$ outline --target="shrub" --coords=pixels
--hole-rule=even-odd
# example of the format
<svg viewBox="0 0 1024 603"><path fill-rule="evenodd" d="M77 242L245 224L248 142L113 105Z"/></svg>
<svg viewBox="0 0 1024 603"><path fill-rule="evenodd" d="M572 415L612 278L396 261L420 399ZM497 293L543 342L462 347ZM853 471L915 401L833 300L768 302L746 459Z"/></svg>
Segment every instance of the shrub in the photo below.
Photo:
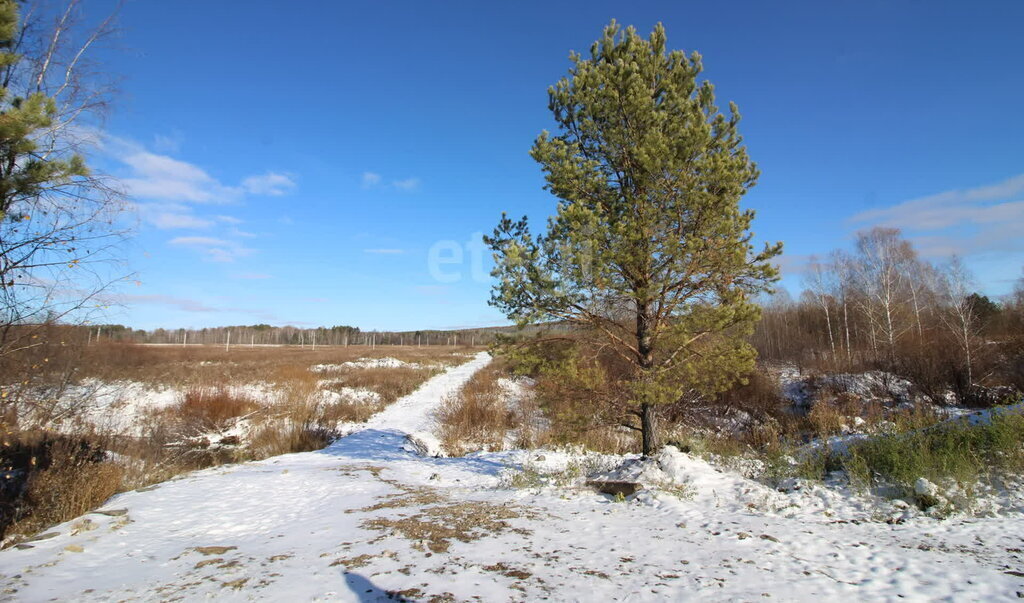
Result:
<svg viewBox="0 0 1024 603"><path fill-rule="evenodd" d="M826 437L842 433L848 429L853 417L859 417L861 413L861 404L849 395L841 395L834 398L827 398L819 400L812 408L807 416L808 421L816 434L822 437Z"/></svg>
<svg viewBox="0 0 1024 603"><path fill-rule="evenodd" d="M988 482L1000 472L1020 473L1024 467L1024 415L1004 409L995 409L988 420L980 421L954 420L911 431L871 437L852 443L846 453L825 451L806 455L798 465L790 468L789 473L820 480L830 470L845 469L853 485L863 488L878 486L895 487L902 495L913 496L915 484L922 477L936 483L955 482L968 492L979 482Z"/></svg>
<svg viewBox="0 0 1024 603"><path fill-rule="evenodd" d="M288 395L269 409L253 431L246 452L249 457L261 459L274 455L323 449L338 437L337 427L338 421L350 419L352 409L365 407L370 405L338 403L332 404L324 402L316 391L306 393L301 397L299 391L293 389Z"/></svg>
<svg viewBox="0 0 1024 603"><path fill-rule="evenodd" d="M564 351L565 342L553 342L559 351L539 355L545 360L536 378L536 401L549 423L548 438L553 445L581 445L592 451L611 453L624 453L638 450L640 441L639 434L638 407L628 402L634 397L628 386L628 369L620 358L604 349L581 342L575 349ZM637 430L624 426L629 424Z"/></svg>
<svg viewBox="0 0 1024 603"><path fill-rule="evenodd" d="M495 362L474 374L459 392L444 400L436 416L440 429L440 436L445 449L452 454L462 454L478 449L502 450L506 434L517 426L516 412L507 408L498 379L506 369L500 361Z"/></svg>
<svg viewBox="0 0 1024 603"><path fill-rule="evenodd" d="M320 450L332 443L337 437L337 432L330 428L312 423L275 422L263 426L255 432L249 445L249 453L253 458L260 459L282 454Z"/></svg>
<svg viewBox="0 0 1024 603"><path fill-rule="evenodd" d="M5 493L3 523L0 527L5 536L9 533L21 535L31 534L50 525L63 522L82 514L100 505L121 488L124 469L116 464L102 461L103 455L96 444L83 439L47 434L22 434L17 444L5 446L5 460L8 480L19 480L19 484L5 484Z"/></svg>
<svg viewBox="0 0 1024 603"><path fill-rule="evenodd" d="M258 403L247 397L234 394L226 388L200 388L194 387L185 391L179 403L165 410L165 414L172 418L186 431L197 432L220 430L227 427L236 419L253 412L261 407Z"/></svg>
<svg viewBox="0 0 1024 603"><path fill-rule="evenodd" d="M864 470L896 485L911 489L918 478L923 477L933 481L951 479L961 484L971 485L980 479L984 479L994 470L1024 470L1024 451L1021 446L1024 441L1024 415L1007 412L994 412L989 421L974 425L966 421L955 421L916 431L868 439L851 447L849 456L862 466Z"/></svg>
<svg viewBox="0 0 1024 603"><path fill-rule="evenodd" d="M791 403L782 396L777 380L762 370L755 370L744 377L742 381L714 397L714 405L740 410L759 420L773 419L778 420L788 415L786 411Z"/></svg>
<svg viewBox="0 0 1024 603"><path fill-rule="evenodd" d="M336 425L343 422L363 423L386 406L383 402L371 400L364 401L340 402L322 405L319 410L319 422L325 425Z"/></svg>

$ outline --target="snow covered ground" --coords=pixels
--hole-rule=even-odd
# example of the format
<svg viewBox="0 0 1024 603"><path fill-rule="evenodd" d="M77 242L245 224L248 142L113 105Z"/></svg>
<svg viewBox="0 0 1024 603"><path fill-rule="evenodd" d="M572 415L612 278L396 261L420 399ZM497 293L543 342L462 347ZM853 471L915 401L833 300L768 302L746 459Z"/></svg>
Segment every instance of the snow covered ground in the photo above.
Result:
<svg viewBox="0 0 1024 603"><path fill-rule="evenodd" d="M141 437L145 435L148 423L146 419L151 413L180 403L187 390L177 387L159 386L133 381L105 382L88 378L80 384L69 387L63 395L68 398L85 400L78 412L72 414L74 421L59 423L58 427L73 433L83 424L94 428L103 433ZM380 399L379 394L369 389L339 386L335 380L320 380L317 385L321 388L316 394L320 400L328 404L345 403L373 403ZM229 384L222 387L230 396L250 400L262 406L270 406L282 396L281 387L271 383L258 382L242 384Z"/></svg>
<svg viewBox="0 0 1024 603"><path fill-rule="evenodd" d="M74 419L56 424L57 428L72 433L84 424L92 427L103 433L136 436L144 435L146 424L145 420L151 413L179 403L183 398L185 391L180 388L154 385L133 381L122 381L106 382L94 379L87 379L61 393L61 397L71 400L83 400L76 412L68 414ZM251 400L259 404L270 405L281 393L270 382L222 386L230 395ZM331 401L338 399L352 399L361 400L377 394L363 390L349 388L336 392L321 392Z"/></svg>
<svg viewBox="0 0 1024 603"><path fill-rule="evenodd" d="M197 472L149 489L118 495L97 512L56 527L24 546L0 552L3 597L15 600L216 599L387 601L390 592L412 600L631 600L809 600L822 598L1015 600L1024 589L1024 518L1019 511L994 517L939 520L879 507L829 489L814 486L784 494L669 448L651 463L632 462L619 471L664 487L642 492L625 503L586 490L549 486L513 489L506 487L516 468L534 472L563 472L591 461L586 456L564 451L512 451L446 459L421 456L406 450L406 434L432 432L431 412L490 359L484 354L437 376L372 419L364 428L322 450ZM595 458L594 463L622 461L616 458Z"/></svg>

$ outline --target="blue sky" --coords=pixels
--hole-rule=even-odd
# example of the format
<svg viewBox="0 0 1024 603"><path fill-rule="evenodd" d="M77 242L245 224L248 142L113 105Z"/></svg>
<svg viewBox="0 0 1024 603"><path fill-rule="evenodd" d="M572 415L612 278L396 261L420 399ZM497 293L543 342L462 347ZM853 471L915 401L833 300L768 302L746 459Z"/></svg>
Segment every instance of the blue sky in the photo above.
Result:
<svg viewBox="0 0 1024 603"><path fill-rule="evenodd" d="M733 99L745 117L741 130L764 175L744 201L759 213L754 229L761 240L784 240L786 285L797 293L801 261L848 245L857 229L880 224L902 227L928 258L962 253L976 273L980 288L994 296L1010 290L1024 260L1024 119L1021 115L1024 2L729 3L482 2L132 2L123 7L118 49L104 51L102 60L123 79L113 110L103 126L108 138L92 161L123 180L139 207L138 232L126 251L138 283L122 289L123 308L111 311L111 320L142 328L256 323L311 325L350 324L373 330L495 325L503 318L486 304L490 287L475 239L492 228L503 210L542 222L555 208L528 150L539 131L552 127L545 90L567 72L569 50L586 51L611 17L646 32L664 21L671 47L699 51L722 106ZM88 17L99 17L111 3L91 2Z"/></svg>

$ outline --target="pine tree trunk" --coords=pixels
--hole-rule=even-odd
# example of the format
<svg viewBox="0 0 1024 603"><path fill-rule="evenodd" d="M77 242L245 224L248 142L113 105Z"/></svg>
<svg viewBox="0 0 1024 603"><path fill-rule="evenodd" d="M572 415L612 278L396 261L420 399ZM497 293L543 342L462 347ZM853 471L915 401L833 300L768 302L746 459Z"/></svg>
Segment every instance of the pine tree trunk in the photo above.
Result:
<svg viewBox="0 0 1024 603"><path fill-rule="evenodd" d="M642 456L649 457L653 454L656 447L656 441L655 437L656 431L656 421L654 405L645 403L641 407L642 448Z"/></svg>
<svg viewBox="0 0 1024 603"><path fill-rule="evenodd" d="M650 308L648 304L642 304L638 303L636 332L637 336L637 349L639 353L640 379L645 381L649 379L654 367L654 355L650 330L651 326ZM645 458L651 456L656 446L656 426L654 405L648 397L641 401L641 420L642 454ZM650 396L649 389L645 386L643 396Z"/></svg>

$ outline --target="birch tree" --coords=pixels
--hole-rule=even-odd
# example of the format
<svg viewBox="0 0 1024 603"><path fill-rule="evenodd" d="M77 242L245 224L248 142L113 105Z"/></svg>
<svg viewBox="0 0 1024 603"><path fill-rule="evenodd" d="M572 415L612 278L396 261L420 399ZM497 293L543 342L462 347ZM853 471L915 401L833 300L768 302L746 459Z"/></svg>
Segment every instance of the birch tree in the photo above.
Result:
<svg viewBox="0 0 1024 603"><path fill-rule="evenodd" d="M944 305L940 314L942 321L956 341L962 355L967 378L968 389L974 385L973 358L980 325L973 307L971 294L973 281L971 274L959 257L954 256L943 270L942 277Z"/></svg>
<svg viewBox="0 0 1024 603"><path fill-rule="evenodd" d="M816 257L811 256L804 278L805 285L811 293L815 302L823 311L826 321L826 327L832 358L836 360L836 347L833 332L831 307L834 300L833 292L836 287L833 278L834 274L828 267L821 264Z"/></svg>
<svg viewBox="0 0 1024 603"><path fill-rule="evenodd" d="M848 363L852 363L852 346L849 308L852 302L854 285L852 263L849 255L839 250L830 253L830 265L835 274L836 291L838 304L841 309L841 318L845 343L846 359Z"/></svg>
<svg viewBox="0 0 1024 603"><path fill-rule="evenodd" d="M910 299L906 265L915 259L916 255L908 242L902 239L898 229L877 227L858 234L856 245L856 256L852 266L859 291L862 295L861 309L870 326L873 341L879 337L887 351L888 361L894 361L897 342L913 326L912 321L908 320Z"/></svg>

